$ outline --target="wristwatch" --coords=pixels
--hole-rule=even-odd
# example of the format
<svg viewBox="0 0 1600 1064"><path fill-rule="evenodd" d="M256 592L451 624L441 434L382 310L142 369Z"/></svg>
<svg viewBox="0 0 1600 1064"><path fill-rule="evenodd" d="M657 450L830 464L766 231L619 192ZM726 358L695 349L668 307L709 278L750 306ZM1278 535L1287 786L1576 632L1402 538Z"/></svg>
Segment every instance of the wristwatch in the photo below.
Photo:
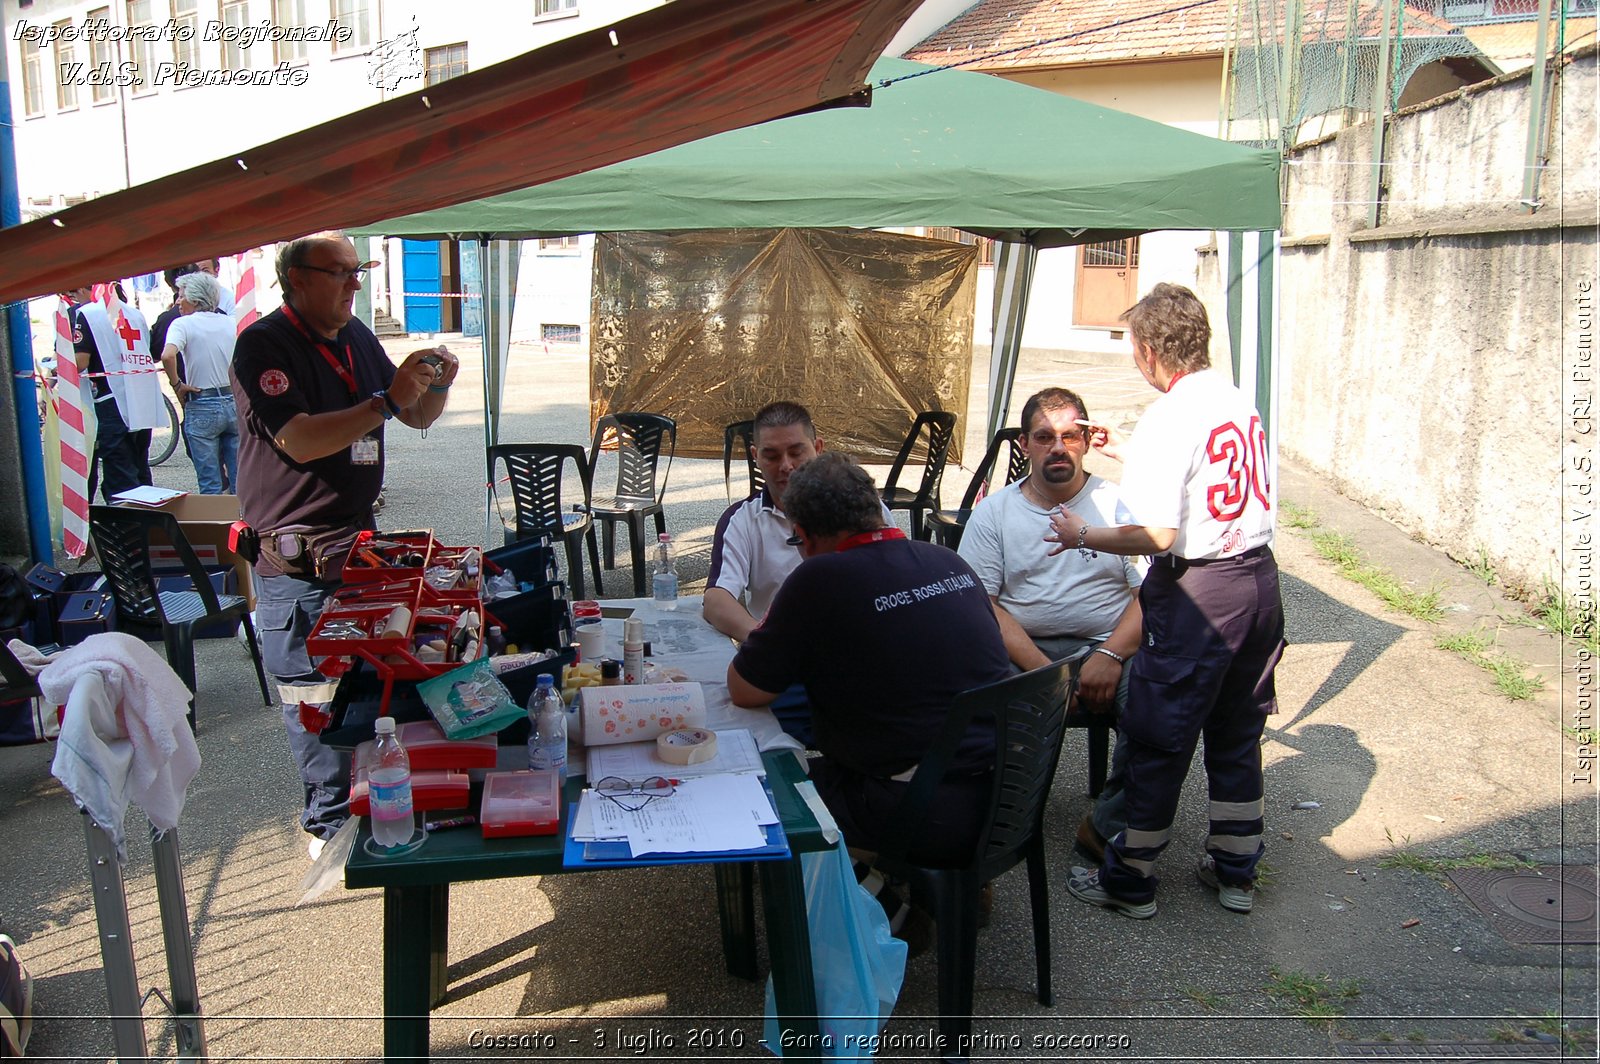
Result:
<svg viewBox="0 0 1600 1064"><path fill-rule="evenodd" d="M1092 652L1104 655L1114 660L1120 665L1126 664L1127 658L1116 653L1103 646L1096 646Z"/></svg>
<svg viewBox="0 0 1600 1064"><path fill-rule="evenodd" d="M381 414L385 421L391 420L401 412L384 389L373 393L369 400L369 405L372 410Z"/></svg>

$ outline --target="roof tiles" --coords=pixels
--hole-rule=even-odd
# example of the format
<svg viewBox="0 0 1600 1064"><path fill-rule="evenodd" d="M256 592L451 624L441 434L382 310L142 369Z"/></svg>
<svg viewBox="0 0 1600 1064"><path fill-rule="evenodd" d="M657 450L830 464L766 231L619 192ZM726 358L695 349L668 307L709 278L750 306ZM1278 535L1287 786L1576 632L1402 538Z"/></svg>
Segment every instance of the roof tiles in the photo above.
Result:
<svg viewBox="0 0 1600 1064"><path fill-rule="evenodd" d="M1125 62L1222 53L1230 38L1233 4L1228 0L984 0L905 54L905 58L943 66L968 63L985 70ZM1345 0L1307 0L1302 6L1304 35L1342 37L1347 29ZM1456 32L1450 22L1406 8L1406 35L1438 35ZM1382 27L1384 5L1378 0L1359 0L1356 29L1361 36L1376 36ZM1280 32L1275 25L1248 34L1253 41Z"/></svg>

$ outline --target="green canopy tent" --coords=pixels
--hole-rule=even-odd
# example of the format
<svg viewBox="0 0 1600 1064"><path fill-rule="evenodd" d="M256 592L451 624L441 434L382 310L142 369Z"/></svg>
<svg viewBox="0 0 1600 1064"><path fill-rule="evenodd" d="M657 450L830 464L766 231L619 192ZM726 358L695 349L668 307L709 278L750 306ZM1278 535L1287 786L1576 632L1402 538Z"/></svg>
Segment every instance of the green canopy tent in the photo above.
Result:
<svg viewBox="0 0 1600 1064"><path fill-rule="evenodd" d="M1272 233L1280 224L1278 157L992 76L882 58L871 69L871 107L811 112L707 138L546 184L363 227L360 235L481 241L488 304L506 308L485 314L486 434L495 442L510 316L507 287L489 262L489 241L613 231L727 228L949 226L1005 241L997 266L989 429L1000 427L1006 415L1036 250L1174 229ZM1271 364L1270 329L1262 332L1253 360L1265 376Z"/></svg>

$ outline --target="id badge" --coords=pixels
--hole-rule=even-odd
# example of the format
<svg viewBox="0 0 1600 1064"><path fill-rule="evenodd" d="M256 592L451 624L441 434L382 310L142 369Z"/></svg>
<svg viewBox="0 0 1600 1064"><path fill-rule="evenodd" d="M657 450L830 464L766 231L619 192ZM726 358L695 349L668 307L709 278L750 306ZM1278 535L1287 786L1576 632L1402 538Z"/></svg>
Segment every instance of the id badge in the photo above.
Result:
<svg viewBox="0 0 1600 1064"><path fill-rule="evenodd" d="M378 463L380 454L380 447L379 440L374 436L368 435L362 437L353 443L351 447L351 462L356 465L374 465Z"/></svg>

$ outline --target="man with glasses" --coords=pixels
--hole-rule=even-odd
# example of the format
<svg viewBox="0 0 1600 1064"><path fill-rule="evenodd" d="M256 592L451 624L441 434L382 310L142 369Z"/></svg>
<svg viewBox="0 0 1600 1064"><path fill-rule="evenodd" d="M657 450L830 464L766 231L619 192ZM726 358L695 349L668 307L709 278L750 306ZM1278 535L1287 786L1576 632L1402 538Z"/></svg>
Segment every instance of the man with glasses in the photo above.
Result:
<svg viewBox="0 0 1600 1064"><path fill-rule="evenodd" d="M1031 471L1028 477L990 494L976 507L964 531L958 551L984 583L1014 666L1024 672L1089 651L1078 669L1078 707L1106 715L1108 724L1127 702L1126 662L1138 649L1141 619L1137 590L1143 579L1144 562L1104 553L1092 556L1071 551L1048 557L1039 545L1050 530L1050 513L1063 503L1101 523L1113 522L1119 503L1117 486L1089 473L1083 465L1089 446L1086 404L1075 392L1053 386L1030 396L1022 408L1021 421ZM1124 746L1119 735L1113 770L1097 805L1078 825L1077 846L1096 861L1103 855L1106 840L1123 828L1120 768Z"/></svg>
<svg viewBox="0 0 1600 1064"><path fill-rule="evenodd" d="M261 538L261 558L256 562L257 618L265 667L279 685L286 731L306 790L302 827L313 836L309 847L313 858L348 816L349 758L326 747L302 723L300 703L318 707L331 699L332 687L310 662L304 641L338 582L341 558L358 531L374 528L373 505L383 482L384 426L392 418L414 428L426 428L439 417L458 369L457 360L443 347L418 350L395 367L369 328L353 316L353 301L371 264L359 262L352 243L338 233L320 233L281 245L275 265L285 304L239 334L230 375L239 413L238 493L243 516Z"/></svg>

